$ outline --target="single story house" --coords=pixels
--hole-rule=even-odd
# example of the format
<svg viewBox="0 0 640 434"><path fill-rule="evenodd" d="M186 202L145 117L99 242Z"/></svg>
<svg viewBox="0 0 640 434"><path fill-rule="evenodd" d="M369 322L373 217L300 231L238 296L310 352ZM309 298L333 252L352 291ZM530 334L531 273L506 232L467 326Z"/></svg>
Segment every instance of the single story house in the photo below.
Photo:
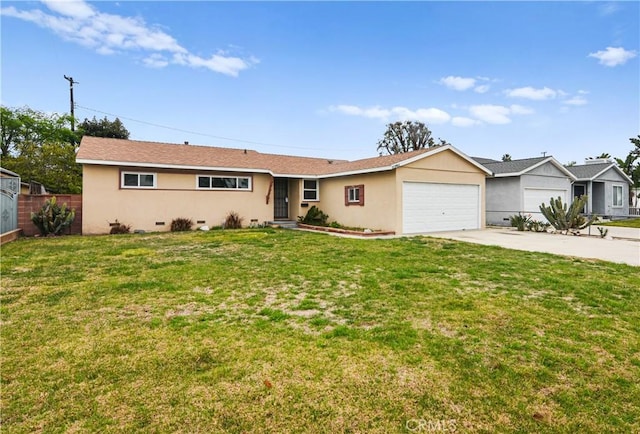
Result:
<svg viewBox="0 0 640 434"><path fill-rule="evenodd" d="M584 195L588 195L588 201L585 207L584 213L610 217L625 217L629 215L629 190L633 182L615 163L605 159L596 159L592 160L586 160L584 165L567 166L567 169L577 178L573 184L572 197Z"/></svg>
<svg viewBox="0 0 640 434"><path fill-rule="evenodd" d="M83 165L83 234L109 233L109 223L117 221L145 231L167 231L173 218L189 217L198 225L219 226L229 212L234 211L244 218L244 223L284 220L295 220L314 205L330 216L329 220L348 226L395 231L398 235L436 231L483 228L485 224L485 178L492 172L452 146L439 146L401 154L350 161L333 160L261 153L253 150L147 142L84 136L77 154L77 162Z"/></svg>
<svg viewBox="0 0 640 434"><path fill-rule="evenodd" d="M474 157L474 160L493 172L493 176L486 179L486 223L493 225L510 225L509 217L519 213L530 214L532 219L542 221L547 221L540 212L539 207L542 203L549 204L551 198L561 197L564 203L571 197L571 183L577 178L552 156L544 156L544 157L521 159L509 161L500 161L484 158Z"/></svg>

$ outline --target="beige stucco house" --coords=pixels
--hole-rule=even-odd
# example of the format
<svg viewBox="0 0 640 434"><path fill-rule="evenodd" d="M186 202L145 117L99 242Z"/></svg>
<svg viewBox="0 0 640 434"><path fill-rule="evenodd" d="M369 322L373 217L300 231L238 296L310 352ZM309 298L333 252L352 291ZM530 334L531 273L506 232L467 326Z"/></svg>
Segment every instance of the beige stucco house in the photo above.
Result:
<svg viewBox="0 0 640 434"><path fill-rule="evenodd" d="M77 162L83 165L83 234L109 233L110 223L117 221L145 231L167 231L173 218L189 217L198 225L219 226L230 211L237 212L246 223L285 220L295 220L314 205L330 216L329 220L350 226L394 231L399 234L482 228L485 224L485 178L490 171L452 146L440 146L408 153L353 161L343 161L260 153L249 150L100 138L84 136L77 155Z"/></svg>

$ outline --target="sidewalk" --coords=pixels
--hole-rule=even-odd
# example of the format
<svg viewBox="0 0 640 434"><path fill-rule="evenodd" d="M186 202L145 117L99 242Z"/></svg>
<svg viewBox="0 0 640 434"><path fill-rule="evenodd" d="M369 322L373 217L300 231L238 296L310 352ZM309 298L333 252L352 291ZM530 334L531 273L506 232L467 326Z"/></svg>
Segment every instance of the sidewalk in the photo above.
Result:
<svg viewBox="0 0 640 434"><path fill-rule="evenodd" d="M541 252L592 259L597 259L636 266L640 266L640 230L632 228L608 227L609 231L607 238L599 238L598 228L592 227L590 236L586 236L588 230L581 236L528 232L519 232L512 228L491 228L480 230L445 232L423 234L427 236L452 239L456 240L487 245L495 245L511 249L528 251Z"/></svg>

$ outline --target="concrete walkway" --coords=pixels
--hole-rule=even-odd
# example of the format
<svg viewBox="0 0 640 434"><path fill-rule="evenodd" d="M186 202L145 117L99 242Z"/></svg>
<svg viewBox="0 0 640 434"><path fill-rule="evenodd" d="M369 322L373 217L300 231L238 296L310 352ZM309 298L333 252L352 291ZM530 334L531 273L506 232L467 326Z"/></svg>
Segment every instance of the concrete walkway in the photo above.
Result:
<svg viewBox="0 0 640 434"><path fill-rule="evenodd" d="M640 266L640 229L615 227L606 227L610 231L605 239L599 237L599 230L595 227L591 227L591 237L584 231L585 235L579 236L564 235L547 233L519 232L512 228L491 228L480 230L445 232L423 234L427 236L450 239L486 245L495 245L511 249L538 252L544 252L562 255L593 259L597 259L636 266Z"/></svg>

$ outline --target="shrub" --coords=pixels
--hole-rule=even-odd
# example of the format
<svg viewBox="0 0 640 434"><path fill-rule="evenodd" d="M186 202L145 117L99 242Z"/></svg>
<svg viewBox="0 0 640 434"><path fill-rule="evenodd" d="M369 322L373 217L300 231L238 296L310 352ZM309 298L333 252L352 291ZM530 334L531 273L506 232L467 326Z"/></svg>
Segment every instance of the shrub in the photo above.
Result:
<svg viewBox="0 0 640 434"><path fill-rule="evenodd" d="M43 236L52 235L60 235L62 231L70 227L75 218L75 209L67 209L67 204L65 203L61 206L58 205L55 195L50 199L46 200L40 210L36 213L31 213L31 220L39 230Z"/></svg>
<svg viewBox="0 0 640 434"><path fill-rule="evenodd" d="M542 213L552 226L558 231L566 233L583 229L589 226L599 218L595 216L587 218L580 214L586 204L588 197L584 195L579 197L575 197L573 201L569 207L562 203L561 196L556 199L551 198L549 206L541 204L539 208Z"/></svg>
<svg viewBox="0 0 640 434"><path fill-rule="evenodd" d="M531 220L530 216L526 216L521 214L521 213L516 214L518 215L513 215L509 217L510 223L512 227L516 227L518 231L524 231L527 225Z"/></svg>
<svg viewBox="0 0 640 434"><path fill-rule="evenodd" d="M600 238L605 238L608 234L608 228L604 228L599 226L597 228L599 232L600 236Z"/></svg>
<svg viewBox="0 0 640 434"><path fill-rule="evenodd" d="M532 220L527 223L527 228L529 231L540 232L546 232L547 228L551 226L548 222L544 222L536 220Z"/></svg>
<svg viewBox="0 0 640 434"><path fill-rule="evenodd" d="M223 226L226 229L238 229L242 228L242 223L244 219L238 215L238 213L232 211L227 214Z"/></svg>
<svg viewBox="0 0 640 434"><path fill-rule="evenodd" d="M193 221L191 219L187 218L177 218L173 220L172 220L171 224L170 229L172 232L183 231L190 231L193 225Z"/></svg>
<svg viewBox="0 0 640 434"><path fill-rule="evenodd" d="M125 234L130 233L131 227L130 225L126 225L121 223L116 219L115 223L111 225L110 234Z"/></svg>
<svg viewBox="0 0 640 434"><path fill-rule="evenodd" d="M297 218L301 223L318 226L327 226L327 221L329 217L328 215L324 213L314 205L309 209L307 213L304 217L301 216Z"/></svg>

